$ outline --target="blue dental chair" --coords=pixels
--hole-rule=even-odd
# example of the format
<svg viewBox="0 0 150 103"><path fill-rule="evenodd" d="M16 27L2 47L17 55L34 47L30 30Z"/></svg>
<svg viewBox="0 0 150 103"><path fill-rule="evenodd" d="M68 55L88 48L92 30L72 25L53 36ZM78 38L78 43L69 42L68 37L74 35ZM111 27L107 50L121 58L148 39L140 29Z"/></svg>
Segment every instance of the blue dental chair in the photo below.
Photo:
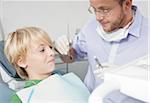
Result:
<svg viewBox="0 0 150 103"><path fill-rule="evenodd" d="M4 50L3 52L4 46L4 41L0 41L0 67L5 70L8 75L15 78L19 78L19 77L16 72L14 68L13 70L13 66L11 65L10 64L6 58L4 54ZM8 87L8 86L9 85L4 82L3 81L0 73L0 103L10 103L11 95L12 97L13 93L14 93L16 92Z"/></svg>

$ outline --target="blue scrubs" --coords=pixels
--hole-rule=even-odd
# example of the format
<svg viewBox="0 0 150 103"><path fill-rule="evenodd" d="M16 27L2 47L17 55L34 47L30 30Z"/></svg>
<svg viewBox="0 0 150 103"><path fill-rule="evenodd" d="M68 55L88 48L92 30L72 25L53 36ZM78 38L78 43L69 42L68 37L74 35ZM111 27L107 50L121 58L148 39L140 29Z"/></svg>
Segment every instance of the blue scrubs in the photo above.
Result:
<svg viewBox="0 0 150 103"><path fill-rule="evenodd" d="M95 75L94 74L93 72L96 68L96 64L94 60L94 56L95 56L102 62L109 62L109 58L111 50L112 47L116 45L118 46L114 59L113 63L117 65L123 65L128 63L138 58L148 54L148 41L150 38L150 36L148 36L148 30L150 30L150 27L148 27L148 20L142 16L136 6L134 6L134 9L135 15L133 23L130 25L129 30L128 36L119 41L115 41L111 42L106 41L98 34L96 30L98 23L95 18L96 17L92 17L83 28L79 34L75 38L73 46L74 48L77 52L77 57L78 61L80 59L87 58L89 62L88 72L87 73L84 81L86 85L89 89L91 91L103 82L102 80ZM113 102L116 103L118 102Z"/></svg>

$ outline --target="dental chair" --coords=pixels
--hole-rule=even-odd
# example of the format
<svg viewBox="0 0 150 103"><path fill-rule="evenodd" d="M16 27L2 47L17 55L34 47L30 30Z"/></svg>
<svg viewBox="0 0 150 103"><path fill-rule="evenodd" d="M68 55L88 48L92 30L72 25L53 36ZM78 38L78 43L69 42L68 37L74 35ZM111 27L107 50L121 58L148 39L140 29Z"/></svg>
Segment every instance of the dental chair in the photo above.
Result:
<svg viewBox="0 0 150 103"><path fill-rule="evenodd" d="M15 90L14 90L10 88L9 87L8 83L10 83L13 78L18 78L18 75L17 77L15 69L13 69L13 65L12 67L9 62L7 60L4 54L4 50L3 52L4 46L4 41L0 41L0 103L10 103L11 96L12 96L14 92L15 94Z"/></svg>
<svg viewBox="0 0 150 103"><path fill-rule="evenodd" d="M11 96L15 93L15 91L9 88L8 85L9 84L4 83L1 76L0 77L0 103L10 103ZM1 68L1 67L0 66L0 68Z"/></svg>

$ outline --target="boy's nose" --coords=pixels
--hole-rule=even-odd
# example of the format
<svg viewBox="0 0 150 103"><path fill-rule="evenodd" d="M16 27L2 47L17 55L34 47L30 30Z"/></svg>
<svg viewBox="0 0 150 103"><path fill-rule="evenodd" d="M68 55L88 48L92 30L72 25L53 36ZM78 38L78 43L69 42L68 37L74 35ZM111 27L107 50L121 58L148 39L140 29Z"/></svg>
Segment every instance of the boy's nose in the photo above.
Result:
<svg viewBox="0 0 150 103"><path fill-rule="evenodd" d="M54 56L55 55L53 50L52 49L48 47L47 50L47 55L50 56Z"/></svg>

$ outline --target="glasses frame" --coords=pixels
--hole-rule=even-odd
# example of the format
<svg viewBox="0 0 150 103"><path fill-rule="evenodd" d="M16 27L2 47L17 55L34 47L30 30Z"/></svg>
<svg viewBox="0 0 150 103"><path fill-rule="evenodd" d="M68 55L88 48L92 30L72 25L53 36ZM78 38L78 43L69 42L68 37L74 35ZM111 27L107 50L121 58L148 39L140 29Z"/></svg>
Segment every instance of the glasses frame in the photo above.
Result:
<svg viewBox="0 0 150 103"><path fill-rule="evenodd" d="M89 13L91 14L95 14L100 15L100 14L104 15L108 15L115 7L111 9L110 8L106 9L97 10L91 6L88 8Z"/></svg>

